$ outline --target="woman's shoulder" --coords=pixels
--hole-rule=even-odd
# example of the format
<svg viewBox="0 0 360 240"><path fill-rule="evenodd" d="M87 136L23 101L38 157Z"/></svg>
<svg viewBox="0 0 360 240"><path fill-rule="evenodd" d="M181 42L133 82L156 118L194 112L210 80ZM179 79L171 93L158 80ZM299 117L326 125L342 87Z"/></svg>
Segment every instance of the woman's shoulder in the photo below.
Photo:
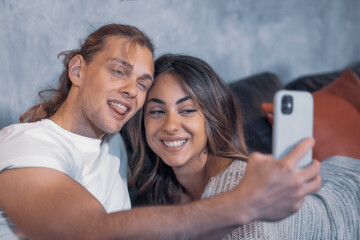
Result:
<svg viewBox="0 0 360 240"><path fill-rule="evenodd" d="M211 178L204 191L202 195L202 198L206 198L211 197L230 190L232 189L239 183L243 176L246 168L246 162L245 162L241 160L234 160L230 165L218 174L215 176Z"/></svg>

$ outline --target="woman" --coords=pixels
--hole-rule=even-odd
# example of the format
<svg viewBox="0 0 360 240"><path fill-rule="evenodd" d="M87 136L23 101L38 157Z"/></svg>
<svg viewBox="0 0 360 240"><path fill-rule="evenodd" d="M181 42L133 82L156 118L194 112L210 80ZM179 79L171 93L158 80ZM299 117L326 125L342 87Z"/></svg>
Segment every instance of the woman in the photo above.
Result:
<svg viewBox="0 0 360 240"><path fill-rule="evenodd" d="M142 127L143 138L141 144L133 147L138 150L133 157L138 160L134 170L133 182L136 186L140 186L138 198L141 204L181 204L192 201L213 196L231 189L240 182L244 172L248 155L243 135L241 118L239 106L226 85L207 63L195 57L169 54L160 57L155 63L155 82L148 94L144 111L144 120L137 123ZM343 157L335 157L323 162L323 188L315 194L308 196L299 212L282 221L276 222L255 221L239 227L224 238L229 239L359 239L360 235L359 225L360 207L360 161Z"/></svg>

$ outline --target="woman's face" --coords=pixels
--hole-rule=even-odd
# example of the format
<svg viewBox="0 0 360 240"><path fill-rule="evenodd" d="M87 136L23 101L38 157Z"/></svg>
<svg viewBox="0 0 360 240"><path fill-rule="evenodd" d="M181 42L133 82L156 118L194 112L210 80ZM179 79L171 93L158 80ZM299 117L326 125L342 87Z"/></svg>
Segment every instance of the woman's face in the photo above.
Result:
<svg viewBox="0 0 360 240"><path fill-rule="evenodd" d="M176 76L168 73L163 73L158 76L154 85L149 92L146 102L144 118L147 141L152 150L168 165L172 167L181 167L190 162L196 163L201 159L200 157L204 152L207 140L205 129L205 121L203 113L198 109L188 94L186 94L179 84Z"/></svg>

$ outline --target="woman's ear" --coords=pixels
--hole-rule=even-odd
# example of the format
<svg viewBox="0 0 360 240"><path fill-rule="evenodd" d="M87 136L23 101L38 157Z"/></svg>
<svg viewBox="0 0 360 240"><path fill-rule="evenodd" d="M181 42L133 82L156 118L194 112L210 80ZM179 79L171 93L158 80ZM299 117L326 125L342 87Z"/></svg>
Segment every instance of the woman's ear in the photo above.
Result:
<svg viewBox="0 0 360 240"><path fill-rule="evenodd" d="M71 81L73 85L78 86L80 86L82 81L81 75L81 71L84 66L84 61L83 57L79 54L76 54L69 62L69 70L68 74Z"/></svg>

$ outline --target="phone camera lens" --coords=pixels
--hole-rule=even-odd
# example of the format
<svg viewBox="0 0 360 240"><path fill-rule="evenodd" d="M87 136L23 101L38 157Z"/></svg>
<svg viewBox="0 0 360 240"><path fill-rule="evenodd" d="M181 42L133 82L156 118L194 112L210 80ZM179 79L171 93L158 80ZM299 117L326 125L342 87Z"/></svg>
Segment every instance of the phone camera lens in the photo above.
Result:
<svg viewBox="0 0 360 240"><path fill-rule="evenodd" d="M281 110L283 114L291 114L293 110L293 100L292 96L288 95L284 95L282 98Z"/></svg>

